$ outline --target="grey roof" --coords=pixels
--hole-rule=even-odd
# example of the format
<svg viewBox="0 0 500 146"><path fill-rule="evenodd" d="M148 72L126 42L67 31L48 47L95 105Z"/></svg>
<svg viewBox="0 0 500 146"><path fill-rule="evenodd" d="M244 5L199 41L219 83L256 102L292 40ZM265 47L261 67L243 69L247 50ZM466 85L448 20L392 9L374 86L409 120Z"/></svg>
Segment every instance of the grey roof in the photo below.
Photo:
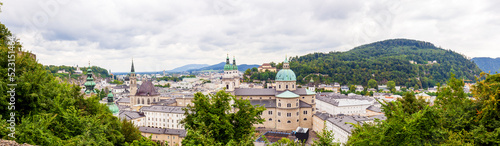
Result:
<svg viewBox="0 0 500 146"><path fill-rule="evenodd" d="M185 137L186 135L186 130L180 129L174 129L160 128L144 127L139 127L139 131L144 132L142 133L147 133L162 134L179 135L179 137Z"/></svg>
<svg viewBox="0 0 500 146"><path fill-rule="evenodd" d="M367 109L375 112L381 112L383 111L379 108L373 105L372 105L367 108ZM377 101L377 103L378 103L378 102Z"/></svg>
<svg viewBox="0 0 500 146"><path fill-rule="evenodd" d="M294 91L291 92L295 92L293 93L303 96L307 95L306 90L305 88L298 88Z"/></svg>
<svg viewBox="0 0 500 146"><path fill-rule="evenodd" d="M121 98L116 101L118 103L130 103L130 98Z"/></svg>
<svg viewBox="0 0 500 146"><path fill-rule="evenodd" d="M126 89L131 88L129 86L125 85L118 85L112 88L115 89Z"/></svg>
<svg viewBox="0 0 500 146"><path fill-rule="evenodd" d="M350 116L335 116L337 117L328 118L327 121L328 121L350 134L353 133L350 131L356 127L349 123L357 124L361 124L361 125L363 124L357 121L353 118Z"/></svg>
<svg viewBox="0 0 500 146"><path fill-rule="evenodd" d="M300 100L299 103L299 107L302 108L311 108L312 106L308 104L307 103Z"/></svg>
<svg viewBox="0 0 500 146"><path fill-rule="evenodd" d="M370 117L371 119L375 119L376 118L380 120L385 120L388 118L384 115L378 115Z"/></svg>
<svg viewBox="0 0 500 146"><path fill-rule="evenodd" d="M337 106L339 105L339 102L335 99L348 99L365 100L370 101L370 102L374 100L374 99L369 97L358 95L348 96L343 94L335 93L318 93L316 97L317 99L330 104Z"/></svg>
<svg viewBox="0 0 500 146"><path fill-rule="evenodd" d="M238 88L240 89L235 89L234 94L234 95L239 96L275 96L276 94L276 89L264 89L246 88Z"/></svg>
<svg viewBox="0 0 500 146"><path fill-rule="evenodd" d="M167 106L156 105L152 106L145 106L140 109L140 111L147 111L156 112L171 113L175 113L182 114L185 112L181 109L184 107L174 106Z"/></svg>
<svg viewBox="0 0 500 146"><path fill-rule="evenodd" d="M160 101L154 102L151 104L156 105L169 105L175 103L176 103L176 102L175 98L171 99L160 99Z"/></svg>
<svg viewBox="0 0 500 146"><path fill-rule="evenodd" d="M138 96L149 96L147 95L151 96L160 95L155 88L151 81L147 81L143 82L135 95Z"/></svg>
<svg viewBox="0 0 500 146"><path fill-rule="evenodd" d="M144 113L139 112L135 111L122 111L119 113L119 117L121 118L125 118L127 120L135 119L143 117L145 117Z"/></svg>
<svg viewBox="0 0 500 146"><path fill-rule="evenodd" d="M323 120L327 120L329 118L333 117L333 115L326 113L317 112L313 115Z"/></svg>
<svg viewBox="0 0 500 146"><path fill-rule="evenodd" d="M254 105L260 105L265 107L266 108L276 108L276 100L274 99L268 99L264 100L250 100L251 104Z"/></svg>

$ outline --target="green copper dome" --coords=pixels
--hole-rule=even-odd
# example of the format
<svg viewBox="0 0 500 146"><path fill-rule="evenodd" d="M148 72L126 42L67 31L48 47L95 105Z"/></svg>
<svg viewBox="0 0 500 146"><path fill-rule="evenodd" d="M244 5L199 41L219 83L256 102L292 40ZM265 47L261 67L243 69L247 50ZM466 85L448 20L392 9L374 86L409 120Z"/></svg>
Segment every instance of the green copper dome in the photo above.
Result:
<svg viewBox="0 0 500 146"><path fill-rule="evenodd" d="M224 71L233 70L233 66L231 65L229 61L229 57L227 56L226 60L226 64L224 66Z"/></svg>
<svg viewBox="0 0 500 146"><path fill-rule="evenodd" d="M294 72L292 70L288 69L283 69L279 71L276 76L276 81L296 81L296 76Z"/></svg>
<svg viewBox="0 0 500 146"><path fill-rule="evenodd" d="M112 114L118 114L119 113L119 109L115 103L108 103L108 105L107 105Z"/></svg>

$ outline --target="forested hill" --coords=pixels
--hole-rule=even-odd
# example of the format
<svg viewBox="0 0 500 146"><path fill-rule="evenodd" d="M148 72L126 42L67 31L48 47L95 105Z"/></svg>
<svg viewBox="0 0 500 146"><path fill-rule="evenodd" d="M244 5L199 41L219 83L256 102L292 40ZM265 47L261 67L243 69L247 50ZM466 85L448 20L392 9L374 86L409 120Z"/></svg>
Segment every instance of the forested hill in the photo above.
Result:
<svg viewBox="0 0 500 146"><path fill-rule="evenodd" d="M496 74L496 72L500 72L500 58L495 58L481 57L477 57L472 59L477 65L481 70L487 73L490 72L492 74Z"/></svg>
<svg viewBox="0 0 500 146"><path fill-rule="evenodd" d="M421 88L425 88L433 86L437 83L443 83L450 78L450 73L454 73L457 78L470 80L474 81L474 75L478 75L481 71L473 62L467 59L462 55L450 50L439 48L431 43L422 41L403 39L392 39L368 44L353 48L352 50L345 52L314 53L298 57L292 57L290 65L297 75L298 82L305 83L309 81L312 76L316 82L330 83L337 82L344 84L360 84L366 86L368 81L373 78L380 84L384 84L388 81L395 81L396 85L403 85L409 87L413 87L417 85ZM414 60L416 63L409 63ZM431 62L436 61L436 63Z"/></svg>

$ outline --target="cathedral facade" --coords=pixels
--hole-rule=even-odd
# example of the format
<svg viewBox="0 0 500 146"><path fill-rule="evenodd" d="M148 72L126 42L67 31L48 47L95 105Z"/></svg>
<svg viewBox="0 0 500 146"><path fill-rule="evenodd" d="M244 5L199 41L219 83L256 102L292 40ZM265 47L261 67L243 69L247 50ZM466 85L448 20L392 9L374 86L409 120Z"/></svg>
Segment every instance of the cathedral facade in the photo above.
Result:
<svg viewBox="0 0 500 146"><path fill-rule="evenodd" d="M240 80L235 60L233 58L233 65L229 64L229 57L227 57L224 72L222 84L226 89L226 91L231 93L240 99L249 99L252 105L260 105L265 107L266 109L261 116L265 121L261 124L253 125L259 129L286 131L291 131L297 129L297 127L312 128L312 119L315 106L315 99L316 93L305 88L298 88L296 84L296 78L295 73L291 70L287 58L283 63L283 68L277 74L275 79L277 87L265 89L245 88L239 88Z"/></svg>

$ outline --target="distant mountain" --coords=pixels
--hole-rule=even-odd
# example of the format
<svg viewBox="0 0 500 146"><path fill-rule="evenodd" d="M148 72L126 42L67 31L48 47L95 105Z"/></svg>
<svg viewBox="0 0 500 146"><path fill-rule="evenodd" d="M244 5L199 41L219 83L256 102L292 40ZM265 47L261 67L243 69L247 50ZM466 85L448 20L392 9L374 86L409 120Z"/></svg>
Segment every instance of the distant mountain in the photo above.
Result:
<svg viewBox="0 0 500 146"><path fill-rule="evenodd" d="M176 68L168 71L169 72L184 72L190 70L198 69L209 66L208 64L189 64L179 67Z"/></svg>
<svg viewBox="0 0 500 146"><path fill-rule="evenodd" d="M189 70L190 71L194 71L211 70L223 70L224 68L225 62L222 62L214 65L203 67L202 68ZM259 67L259 65L255 65L239 64L241 65L236 65L238 66L238 70L240 71L244 71L250 68L257 67Z"/></svg>
<svg viewBox="0 0 500 146"><path fill-rule="evenodd" d="M481 57L477 57L472 59L481 70L486 73L491 72L491 74L495 74L496 72L500 72L500 58L495 58Z"/></svg>
<svg viewBox="0 0 500 146"><path fill-rule="evenodd" d="M405 39L392 39L372 43L356 47L351 50L344 52L314 53L296 57L291 57L290 62L290 67L296 74L298 82L302 84L308 83L311 77L317 82L329 83L338 82L344 85L353 84L367 85L368 80L375 79L380 84L384 84L388 81L395 81L397 85L404 85L408 87L413 87L416 85L421 88L433 87L437 83L445 83L450 77L450 73L454 73L456 78L472 80L482 71L473 62L462 55L453 51L440 48L428 42Z"/></svg>

